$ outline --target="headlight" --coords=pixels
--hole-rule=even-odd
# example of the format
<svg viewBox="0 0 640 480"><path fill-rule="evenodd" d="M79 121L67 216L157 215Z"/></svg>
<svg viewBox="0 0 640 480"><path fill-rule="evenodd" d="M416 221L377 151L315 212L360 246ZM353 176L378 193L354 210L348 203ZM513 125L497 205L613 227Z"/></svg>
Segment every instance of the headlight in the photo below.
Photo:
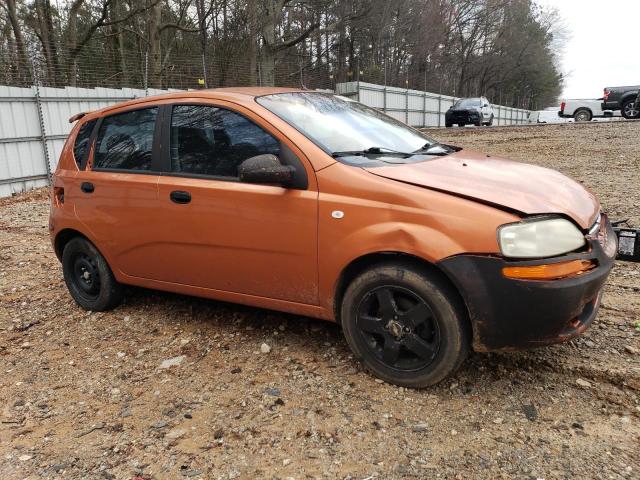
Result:
<svg viewBox="0 0 640 480"><path fill-rule="evenodd" d="M539 258L555 256L576 250L585 245L586 241L583 233L571 222L562 218L547 218L536 218L502 226L498 230L498 238L501 251L505 257L522 258Z"/></svg>

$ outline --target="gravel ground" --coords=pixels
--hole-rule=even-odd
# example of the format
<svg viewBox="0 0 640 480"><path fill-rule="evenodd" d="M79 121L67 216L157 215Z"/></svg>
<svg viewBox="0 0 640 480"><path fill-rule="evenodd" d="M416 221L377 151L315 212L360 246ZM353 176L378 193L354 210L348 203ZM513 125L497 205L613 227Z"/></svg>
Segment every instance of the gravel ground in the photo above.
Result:
<svg viewBox="0 0 640 480"><path fill-rule="evenodd" d="M461 478L500 479L639 478L640 469L640 265L618 261L595 326L582 337L566 344L522 353L472 355L455 376L434 388L417 391L386 385L365 374L352 358L337 326L324 322L246 307L145 290L132 290L125 305L110 313L88 313L77 307L68 295L47 235L47 191L41 190L0 201L0 479L46 478L163 479L183 478ZM439 140L560 169L594 189L613 218L629 216L640 226L640 156L638 148L640 121L609 124L429 131Z"/></svg>

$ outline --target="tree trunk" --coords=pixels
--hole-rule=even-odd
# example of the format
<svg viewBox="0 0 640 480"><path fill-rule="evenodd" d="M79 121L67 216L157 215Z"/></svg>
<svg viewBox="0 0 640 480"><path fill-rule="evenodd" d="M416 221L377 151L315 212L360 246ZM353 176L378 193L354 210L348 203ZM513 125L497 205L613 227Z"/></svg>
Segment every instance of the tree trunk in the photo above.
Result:
<svg viewBox="0 0 640 480"><path fill-rule="evenodd" d="M262 29L262 34L264 41L264 47L261 53L261 77L263 86L275 86L275 78L276 52L275 46L276 44L276 37L277 11L278 5L276 0L265 0L265 18Z"/></svg>
<svg viewBox="0 0 640 480"><path fill-rule="evenodd" d="M206 66L206 58L207 36L207 17L204 0L196 0L196 7L198 20L198 24L200 31L201 48L202 66L202 72L204 83L204 87L207 88L209 87L208 83L208 78Z"/></svg>
<svg viewBox="0 0 640 480"><path fill-rule="evenodd" d="M346 38L346 34L345 19L346 15L343 9L344 7L344 3L339 4L342 8L340 12L341 16L339 20L340 24L338 36L338 41L336 77L338 82L350 81L350 78L347 78L347 74L345 70L346 58L345 46Z"/></svg>
<svg viewBox="0 0 640 480"><path fill-rule="evenodd" d="M52 15L51 6L49 0L36 0L35 3L37 17L38 27L40 31L40 38L43 48L47 65L47 75L48 83L52 86L57 86L60 72L58 59L57 48L56 44L54 40L53 31Z"/></svg>
<svg viewBox="0 0 640 480"><path fill-rule="evenodd" d="M261 54L260 62L261 82L262 86L275 86L275 75L276 55L274 51L266 45Z"/></svg>
<svg viewBox="0 0 640 480"><path fill-rule="evenodd" d="M252 87L257 85L257 75L256 77L257 69L257 9L256 0L248 0L248 6L249 38L249 83Z"/></svg>
<svg viewBox="0 0 640 480"><path fill-rule="evenodd" d="M68 38L67 43L67 85L74 87L77 85L77 32L78 12L84 1L85 0L75 0L72 4L69 10L67 29Z"/></svg>
<svg viewBox="0 0 640 480"><path fill-rule="evenodd" d="M162 80L161 76L162 70L161 41L161 33L160 29L161 25L162 2L158 2L151 7L149 18L149 51L150 77L148 81L150 86L153 88L162 88Z"/></svg>
<svg viewBox="0 0 640 480"><path fill-rule="evenodd" d="M15 40L17 55L17 72L21 82L27 82L30 77L29 72L28 60L26 52L21 28L16 11L16 0L7 0L7 10L9 19Z"/></svg>
<svg viewBox="0 0 640 480"><path fill-rule="evenodd" d="M118 65L114 69L120 69L120 76L123 86L129 86L129 74L126 62L125 52L124 37L123 31L119 23L116 23L113 27L115 35L115 41L117 60ZM110 6L110 13L111 21L120 18L120 0L113 0Z"/></svg>

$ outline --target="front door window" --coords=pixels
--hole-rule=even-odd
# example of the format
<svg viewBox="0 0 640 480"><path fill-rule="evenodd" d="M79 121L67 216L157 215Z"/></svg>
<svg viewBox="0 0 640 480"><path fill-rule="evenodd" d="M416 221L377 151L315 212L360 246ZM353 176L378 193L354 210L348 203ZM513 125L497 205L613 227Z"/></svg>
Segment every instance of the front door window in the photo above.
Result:
<svg viewBox="0 0 640 480"><path fill-rule="evenodd" d="M202 175L235 179L238 175L238 167L244 160L257 155L269 153L276 155L280 154L280 143L267 132L243 116L225 109L211 106L195 105L180 105L173 107L171 122L171 170L176 173Z"/></svg>

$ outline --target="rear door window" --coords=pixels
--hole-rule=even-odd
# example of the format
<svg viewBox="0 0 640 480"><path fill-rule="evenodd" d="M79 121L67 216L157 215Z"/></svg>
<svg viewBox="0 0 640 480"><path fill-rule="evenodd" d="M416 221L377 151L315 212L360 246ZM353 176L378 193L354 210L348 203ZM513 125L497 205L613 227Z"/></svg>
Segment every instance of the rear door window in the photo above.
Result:
<svg viewBox="0 0 640 480"><path fill-rule="evenodd" d="M89 148L91 137L92 132L96 123L96 120L92 120L85 123L81 126L77 136L76 137L73 150L74 154L74 157L79 169L80 169Z"/></svg>
<svg viewBox="0 0 640 480"><path fill-rule="evenodd" d="M145 171L152 170L152 155L155 125L158 112L158 108L152 108L137 110L105 117L102 122L98 134L93 164L93 169Z"/></svg>
<svg viewBox="0 0 640 480"><path fill-rule="evenodd" d="M173 107L170 132L171 142L170 146L171 168L174 173L192 174L219 177L238 178L238 167L244 160L257 155L269 153L276 155L280 155L280 144L273 136L243 116L226 109L211 106L197 105L178 105Z"/></svg>

